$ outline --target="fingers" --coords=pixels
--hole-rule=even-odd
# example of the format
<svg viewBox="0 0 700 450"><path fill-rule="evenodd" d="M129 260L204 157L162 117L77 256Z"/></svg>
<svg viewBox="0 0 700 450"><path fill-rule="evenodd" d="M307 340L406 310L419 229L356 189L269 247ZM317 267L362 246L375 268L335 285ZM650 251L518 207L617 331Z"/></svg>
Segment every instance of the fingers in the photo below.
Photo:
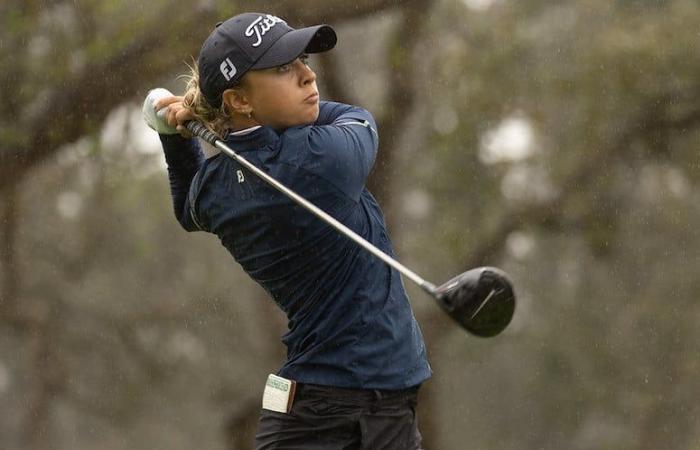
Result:
<svg viewBox="0 0 700 450"><path fill-rule="evenodd" d="M195 120L195 117L191 110L185 107L180 104L180 106L176 108L176 110L174 114L174 118L178 125L184 125L187 121Z"/></svg>
<svg viewBox="0 0 700 450"><path fill-rule="evenodd" d="M178 125L176 128L177 130L183 137L188 138L192 138L193 136L193 134L183 125Z"/></svg>
<svg viewBox="0 0 700 450"><path fill-rule="evenodd" d="M170 97L165 97L159 100L154 104L154 108L166 121L170 126L177 126L179 122L178 117L184 117L182 111L187 111L183 104L183 97L173 96Z"/></svg>
<svg viewBox="0 0 700 450"><path fill-rule="evenodd" d="M156 101L154 104L155 109L158 111L164 107L174 103L182 103L183 97L179 96L165 96Z"/></svg>
<svg viewBox="0 0 700 450"><path fill-rule="evenodd" d="M195 119L194 114L187 108L183 105L183 97L179 96L169 96L158 100L154 105L155 110L161 115L167 124L176 128L183 137L189 138L193 136L185 126L186 122L190 121Z"/></svg>
<svg viewBox="0 0 700 450"><path fill-rule="evenodd" d="M182 102L182 97L171 96L173 97L165 97L159 100L154 104L154 108L163 119L171 126L175 127L178 125L177 114L185 108Z"/></svg>
<svg viewBox="0 0 700 450"><path fill-rule="evenodd" d="M188 122L195 119L194 115L189 109L184 107L181 103L177 104L172 104L168 106L169 110L169 123L172 123L177 129L183 137L191 139L192 135L185 125Z"/></svg>
<svg viewBox="0 0 700 450"><path fill-rule="evenodd" d="M170 104L165 107L165 118L168 124L175 127L179 124L177 120L177 114L183 107L181 102L175 102Z"/></svg>

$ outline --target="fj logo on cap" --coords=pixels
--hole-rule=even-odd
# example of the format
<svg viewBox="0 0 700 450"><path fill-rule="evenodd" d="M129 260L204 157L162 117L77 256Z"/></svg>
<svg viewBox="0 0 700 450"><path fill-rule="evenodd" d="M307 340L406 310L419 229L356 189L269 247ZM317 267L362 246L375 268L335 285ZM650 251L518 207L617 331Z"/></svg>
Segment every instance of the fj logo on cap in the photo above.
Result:
<svg viewBox="0 0 700 450"><path fill-rule="evenodd" d="M275 16L269 14L265 16L260 16L248 26L245 32L245 36L251 37L255 36L256 42L252 44L252 47L258 47L262 42L262 37L273 27L278 23L285 23L283 20Z"/></svg>
<svg viewBox="0 0 700 450"><path fill-rule="evenodd" d="M234 77L237 72L236 68L231 61L229 57L220 64L220 70L223 75L228 82Z"/></svg>

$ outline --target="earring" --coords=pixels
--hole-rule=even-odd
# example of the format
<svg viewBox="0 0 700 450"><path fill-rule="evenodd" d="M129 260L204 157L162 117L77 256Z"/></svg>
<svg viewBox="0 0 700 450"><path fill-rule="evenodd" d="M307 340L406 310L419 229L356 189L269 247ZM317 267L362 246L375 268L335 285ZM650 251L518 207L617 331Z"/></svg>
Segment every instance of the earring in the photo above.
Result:
<svg viewBox="0 0 700 450"><path fill-rule="evenodd" d="M252 119L252 110L247 113L247 117L250 119Z"/></svg>

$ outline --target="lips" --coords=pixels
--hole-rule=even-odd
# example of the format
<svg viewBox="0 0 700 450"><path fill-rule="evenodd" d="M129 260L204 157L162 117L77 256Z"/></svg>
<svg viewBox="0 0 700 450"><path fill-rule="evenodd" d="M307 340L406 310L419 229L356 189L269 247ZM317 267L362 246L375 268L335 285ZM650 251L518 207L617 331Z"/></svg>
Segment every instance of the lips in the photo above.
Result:
<svg viewBox="0 0 700 450"><path fill-rule="evenodd" d="M314 103L318 102L319 98L319 94L316 92L313 93L305 98L304 101L306 103Z"/></svg>

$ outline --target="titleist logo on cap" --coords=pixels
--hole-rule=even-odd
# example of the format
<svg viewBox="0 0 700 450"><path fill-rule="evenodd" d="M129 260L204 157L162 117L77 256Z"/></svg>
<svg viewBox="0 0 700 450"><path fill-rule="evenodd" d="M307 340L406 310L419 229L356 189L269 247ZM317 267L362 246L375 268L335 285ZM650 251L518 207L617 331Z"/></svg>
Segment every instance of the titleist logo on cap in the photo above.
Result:
<svg viewBox="0 0 700 450"><path fill-rule="evenodd" d="M252 45L252 47L258 47L262 42L262 37L273 27L278 23L285 23L284 20L272 15L268 14L264 16L260 16L248 26L245 32L245 36L250 37L255 37L256 41Z"/></svg>

